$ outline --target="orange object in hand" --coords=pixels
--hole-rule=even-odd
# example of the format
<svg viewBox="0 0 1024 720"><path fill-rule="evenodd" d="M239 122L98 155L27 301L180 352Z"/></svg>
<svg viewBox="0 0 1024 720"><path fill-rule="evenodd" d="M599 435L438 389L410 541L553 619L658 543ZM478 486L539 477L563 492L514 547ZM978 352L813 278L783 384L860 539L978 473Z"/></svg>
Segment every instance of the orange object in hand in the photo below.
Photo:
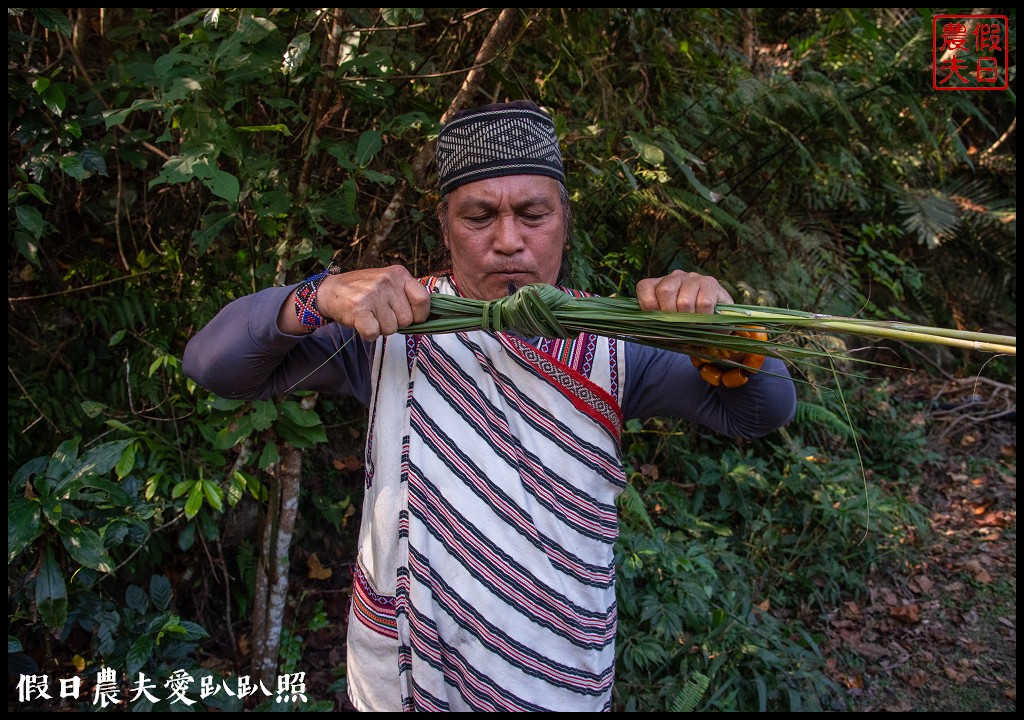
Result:
<svg viewBox="0 0 1024 720"><path fill-rule="evenodd" d="M702 378L711 385L717 387L721 385L727 388L739 387L746 383L751 375L757 372L763 366L765 355L747 352L736 352L709 347L701 349L707 354L738 365L723 365L714 360L691 356L691 362L699 371ZM759 328L753 328L749 330L734 330L731 334L767 342L768 334Z"/></svg>

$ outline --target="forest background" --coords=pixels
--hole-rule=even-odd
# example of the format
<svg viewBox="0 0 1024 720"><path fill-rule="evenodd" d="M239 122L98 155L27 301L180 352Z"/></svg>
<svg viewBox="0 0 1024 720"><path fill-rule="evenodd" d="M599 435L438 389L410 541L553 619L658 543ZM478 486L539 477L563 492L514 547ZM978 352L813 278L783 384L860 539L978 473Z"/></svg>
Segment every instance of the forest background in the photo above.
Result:
<svg viewBox="0 0 1024 720"><path fill-rule="evenodd" d="M186 340L234 297L314 274L332 261L347 268L399 262L422 274L437 240L431 144L443 115L484 102L528 97L552 112L562 144L575 214L571 284L600 294L632 295L636 280L682 268L722 277L738 302L1015 335L1015 9L356 9L35 9L8 10L8 427L9 709L102 709L94 689L111 669L121 710L182 708L167 682L187 671L195 709L351 709L345 698L344 627L361 493L365 409L342 398L301 394L271 402L226 402L183 378L179 361ZM800 404L793 424L759 441L735 441L663 419L629 423L623 447L630 484L621 499L616 710L1013 710L1015 706L1015 357L822 334L792 339L856 357L855 362L795 366ZM1009 90L941 91L934 88L934 13L1007 17ZM274 705L281 679L303 682L304 698ZM131 698L140 673L154 681L158 696ZM61 697L60 679L81 678L80 697ZM239 699L242 678L268 689Z"/></svg>

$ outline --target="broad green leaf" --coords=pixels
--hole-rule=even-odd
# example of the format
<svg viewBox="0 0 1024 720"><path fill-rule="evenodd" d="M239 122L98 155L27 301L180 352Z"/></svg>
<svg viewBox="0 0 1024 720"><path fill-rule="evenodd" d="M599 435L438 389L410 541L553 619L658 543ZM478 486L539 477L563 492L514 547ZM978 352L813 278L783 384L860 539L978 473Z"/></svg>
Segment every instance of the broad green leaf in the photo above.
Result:
<svg viewBox="0 0 1024 720"><path fill-rule="evenodd" d="M80 153L81 162L87 177L94 175L108 176L107 169L105 160L96 150L86 149Z"/></svg>
<svg viewBox="0 0 1024 720"><path fill-rule="evenodd" d="M185 639L190 641L210 637L209 633L200 625L194 622L182 620L179 623L180 627L185 630Z"/></svg>
<svg viewBox="0 0 1024 720"><path fill-rule="evenodd" d="M17 205L15 208L15 214L18 224L34 238L37 240L41 238L45 230L46 223L40 211L35 207L28 205Z"/></svg>
<svg viewBox="0 0 1024 720"><path fill-rule="evenodd" d="M10 564L18 554L42 533L40 505L38 501L16 498L8 502L8 563Z"/></svg>
<svg viewBox="0 0 1024 720"><path fill-rule="evenodd" d="M80 182L86 178L86 172L81 157L77 154L62 156L59 161L59 165L62 171L70 177Z"/></svg>
<svg viewBox="0 0 1024 720"><path fill-rule="evenodd" d="M24 188L34 197L45 204L49 205L50 203L46 196L44 189L40 186L33 183L29 183Z"/></svg>
<svg viewBox="0 0 1024 720"><path fill-rule="evenodd" d="M87 417L94 418L98 416L107 408L106 404L97 401L85 400L80 403L80 406Z"/></svg>
<svg viewBox="0 0 1024 720"><path fill-rule="evenodd" d="M68 106L68 99L63 92L59 85L51 85L39 94L46 106L46 109L58 117L62 115L65 110Z"/></svg>
<svg viewBox="0 0 1024 720"><path fill-rule="evenodd" d="M69 554L82 565L98 571L112 574L114 570L113 564L100 537L96 531L78 524L62 523L59 527L61 540Z"/></svg>
<svg viewBox="0 0 1024 720"><path fill-rule="evenodd" d="M381 8L381 16L388 25L393 27L418 22L422 20L424 12L423 8Z"/></svg>
<svg viewBox="0 0 1024 720"><path fill-rule="evenodd" d="M226 449L234 447L243 439L252 433L254 428L254 419L252 414L241 417L232 429L232 427L225 428L218 432L216 441L215 448L220 449Z"/></svg>
<svg viewBox="0 0 1024 720"><path fill-rule="evenodd" d="M35 588L35 597L37 608L44 623L54 633L61 632L67 616L67 602L66 587L61 568L55 559L52 546L47 545L43 553Z"/></svg>
<svg viewBox="0 0 1024 720"><path fill-rule="evenodd" d="M119 480L122 480L135 468L138 444L133 442L127 446L124 452L115 467L115 473Z"/></svg>
<svg viewBox="0 0 1024 720"><path fill-rule="evenodd" d="M295 401L285 401L281 403L281 413L287 418L297 425L304 427L313 427L320 424L321 420L319 416L315 411L304 409Z"/></svg>
<svg viewBox="0 0 1024 720"><path fill-rule="evenodd" d="M138 637L128 651L126 658L126 673L128 677L136 677L140 671L149 660L152 655L154 647L153 636L146 634Z"/></svg>
<svg viewBox="0 0 1024 720"><path fill-rule="evenodd" d="M325 148L328 154L335 159L340 167L350 171L355 169L355 165L353 162L354 151L350 143L344 142L327 145L325 142Z"/></svg>
<svg viewBox="0 0 1024 720"><path fill-rule="evenodd" d="M156 574L150 577L150 597L153 604L159 611L166 611L170 606L172 595L172 588L170 582L166 576Z"/></svg>
<svg viewBox="0 0 1024 720"><path fill-rule="evenodd" d="M209 180L204 180L204 184L208 186L215 195L224 199L230 202L237 202L240 190L239 180L233 175L229 173L218 169L213 169L213 177Z"/></svg>
<svg viewBox="0 0 1024 720"><path fill-rule="evenodd" d="M180 550L187 551L194 545L196 538L196 523L189 523L183 528L178 537L177 543Z"/></svg>
<svg viewBox="0 0 1024 720"><path fill-rule="evenodd" d="M59 483L57 490L64 489L76 480L93 475L104 475L112 470L121 459L128 446L135 442L132 438L107 442L88 450L72 468L63 481Z"/></svg>
<svg viewBox="0 0 1024 720"><path fill-rule="evenodd" d="M213 409L230 412L235 410L244 405L246 401L227 399L216 395L211 405Z"/></svg>
<svg viewBox="0 0 1024 720"><path fill-rule="evenodd" d="M380 131L364 131L359 138L356 151L356 163L361 167L366 166L382 146Z"/></svg>
<svg viewBox="0 0 1024 720"><path fill-rule="evenodd" d="M27 462L18 469L11 478L10 483L10 487L20 489L27 483L32 483L34 476L46 471L49 458L45 456L39 456Z"/></svg>
<svg viewBox="0 0 1024 720"><path fill-rule="evenodd" d="M58 32L66 38L70 39L72 35L72 26L70 21L64 13L48 8L36 8L31 10L39 22L46 29Z"/></svg>
<svg viewBox="0 0 1024 720"><path fill-rule="evenodd" d="M192 236L199 254L204 254L213 242L238 216L234 213L226 213L215 218L209 215L203 217L203 229L194 231Z"/></svg>
<svg viewBox="0 0 1024 720"><path fill-rule="evenodd" d="M258 462L258 466L261 470L265 470L271 466L279 462L280 458L277 446L274 442L267 442L262 451Z"/></svg>
<svg viewBox="0 0 1024 720"><path fill-rule="evenodd" d="M46 470L46 475L47 479L53 482L63 482L72 465L77 460L78 454L78 447L82 438L76 437L61 443L51 457Z"/></svg>
<svg viewBox="0 0 1024 720"><path fill-rule="evenodd" d="M37 269L41 269L41 265L39 259L39 246L36 240L30 234L19 229L14 232L15 243L19 253L33 264Z"/></svg>
<svg viewBox="0 0 1024 720"><path fill-rule="evenodd" d="M637 133L627 133L626 137L631 143L643 161L655 167L660 167L664 165L665 159L664 152L660 146L648 138Z"/></svg>
<svg viewBox="0 0 1024 720"><path fill-rule="evenodd" d="M149 598L144 589L137 585L131 584L126 588L125 595L125 602L126 606L141 615L147 612L149 605Z"/></svg>
<svg viewBox="0 0 1024 720"><path fill-rule="evenodd" d="M225 496L228 506L235 507L244 495L245 485L245 479L236 471L231 474L228 486L225 492Z"/></svg>
<svg viewBox="0 0 1024 720"><path fill-rule="evenodd" d="M152 99L140 99L133 102L133 104L128 108L116 110L104 111L102 114L107 129L122 124L132 112L157 109L161 107L161 103Z"/></svg>
<svg viewBox="0 0 1024 720"><path fill-rule="evenodd" d="M281 68L281 72L286 75L294 73L302 64L309 49L311 39L309 33L300 33L292 39L285 53Z"/></svg>
<svg viewBox="0 0 1024 720"><path fill-rule="evenodd" d="M281 422L276 425L276 429L279 435L287 442L297 448L302 449L311 448L317 444L327 442L326 434L322 425L311 427L304 427L296 425L290 422Z"/></svg>
<svg viewBox="0 0 1024 720"><path fill-rule="evenodd" d="M209 480L205 479L201 481L202 483L203 491L208 503L219 512L223 512L223 490L215 483Z"/></svg>
<svg viewBox="0 0 1024 720"><path fill-rule="evenodd" d="M260 431L268 429L272 425L278 414L275 404L271 401L253 401L252 425L255 430Z"/></svg>
<svg viewBox="0 0 1024 720"><path fill-rule="evenodd" d="M191 519L195 517L201 508L203 496L201 483L195 483L190 488L184 509L186 518Z"/></svg>
<svg viewBox="0 0 1024 720"><path fill-rule="evenodd" d="M80 139L83 133L80 123L74 120L65 119L62 125L63 130L77 139ZM84 151L87 152L96 152L94 151ZM105 164L104 166L104 175L105 173Z"/></svg>

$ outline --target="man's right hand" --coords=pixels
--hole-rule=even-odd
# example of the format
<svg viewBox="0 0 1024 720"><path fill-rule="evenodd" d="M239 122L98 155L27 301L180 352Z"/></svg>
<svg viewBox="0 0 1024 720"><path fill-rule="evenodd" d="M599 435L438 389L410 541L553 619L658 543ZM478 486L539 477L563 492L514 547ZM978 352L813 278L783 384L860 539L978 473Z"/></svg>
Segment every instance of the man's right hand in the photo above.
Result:
<svg viewBox="0 0 1024 720"><path fill-rule="evenodd" d="M325 277L317 290L316 307L323 317L355 329L364 341L372 341L381 336L393 334L400 328L426 320L430 310L430 292L400 264L386 267L358 270ZM299 322L294 310L294 292L281 309L278 320L279 329L290 334L304 334L309 331Z"/></svg>

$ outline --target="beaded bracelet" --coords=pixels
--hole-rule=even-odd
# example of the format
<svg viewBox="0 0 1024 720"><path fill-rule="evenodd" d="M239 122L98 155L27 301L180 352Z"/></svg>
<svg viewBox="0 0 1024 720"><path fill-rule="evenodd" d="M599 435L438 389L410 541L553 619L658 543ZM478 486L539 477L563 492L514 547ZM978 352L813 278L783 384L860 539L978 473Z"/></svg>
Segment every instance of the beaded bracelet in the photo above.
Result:
<svg viewBox="0 0 1024 720"><path fill-rule="evenodd" d="M314 330L327 324L331 321L322 316L317 307L317 291L323 280L329 275L339 274L340 270L332 265L323 272L305 279L295 290L295 313L301 325Z"/></svg>
<svg viewBox="0 0 1024 720"><path fill-rule="evenodd" d="M765 356L754 353L735 353L717 348L704 348L707 354L738 363L740 365L721 365L713 360L691 356L691 363L699 370L701 378L714 387L721 385L727 388L732 388L741 386L749 380L750 376L758 371L765 361ZM732 334L763 341L767 341L767 333L757 330L751 331L735 330Z"/></svg>

